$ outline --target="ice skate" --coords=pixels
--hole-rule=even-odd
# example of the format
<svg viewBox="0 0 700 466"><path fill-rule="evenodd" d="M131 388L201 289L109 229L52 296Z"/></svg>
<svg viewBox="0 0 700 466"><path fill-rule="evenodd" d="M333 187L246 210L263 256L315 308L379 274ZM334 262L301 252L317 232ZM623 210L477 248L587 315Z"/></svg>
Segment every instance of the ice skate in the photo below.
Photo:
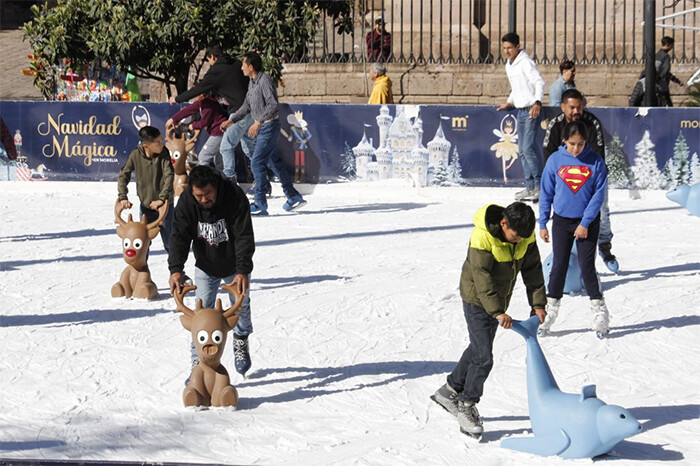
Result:
<svg viewBox="0 0 700 466"><path fill-rule="evenodd" d="M457 417L458 408L457 405L457 393L447 384L443 384L434 394L429 397L447 411L454 416Z"/></svg>
<svg viewBox="0 0 700 466"><path fill-rule="evenodd" d="M288 199L283 206L283 209L288 212L303 206L307 203L300 194L294 196L289 198Z"/></svg>
<svg viewBox="0 0 700 466"><path fill-rule="evenodd" d="M234 363L236 371L245 377L245 373L251 368L251 360L249 352L248 336L241 336L234 333L233 347L234 353Z"/></svg>
<svg viewBox="0 0 700 466"><path fill-rule="evenodd" d="M547 314L545 318L544 322L539 328L538 333L537 331L538 336L546 336L550 331L551 326L554 324L558 315L560 304L561 299L551 298L548 297L547 300L546 310Z"/></svg>
<svg viewBox="0 0 700 466"><path fill-rule="evenodd" d="M515 202L516 201L524 201L528 199L531 193L531 191L527 188L517 192L514 197Z"/></svg>
<svg viewBox="0 0 700 466"><path fill-rule="evenodd" d="M609 332L609 314L607 308L603 299L591 299L591 309L594 315L592 325L592 330L596 331L596 336L600 339L604 338Z"/></svg>
<svg viewBox="0 0 700 466"><path fill-rule="evenodd" d="M465 402L459 400L457 403L457 419L460 426L460 431L469 436L479 440L484 430L482 420L476 407L476 403L469 401Z"/></svg>
<svg viewBox="0 0 700 466"><path fill-rule="evenodd" d="M619 264L617 260L615 255L612 254L611 249L611 243L600 243L599 246L599 254L603 260L607 268L613 273L617 274L619 270Z"/></svg>

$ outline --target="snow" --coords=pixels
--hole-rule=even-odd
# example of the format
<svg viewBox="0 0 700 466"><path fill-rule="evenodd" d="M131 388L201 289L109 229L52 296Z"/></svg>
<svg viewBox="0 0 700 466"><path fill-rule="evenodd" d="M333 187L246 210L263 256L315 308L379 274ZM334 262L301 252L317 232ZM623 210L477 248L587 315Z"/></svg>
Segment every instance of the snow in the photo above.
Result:
<svg viewBox="0 0 700 466"><path fill-rule="evenodd" d="M232 376L241 398L238 411L185 409L180 398L189 369L189 340L167 291L168 270L160 238L154 240L149 263L161 296L155 301L112 299L109 292L124 266L113 221L114 183L0 182L3 204L0 208L0 313L0 458L21 458L257 464L360 465L450 464L509 465L572 464L556 458L542 458L499 448L501 438L528 433L524 340L513 331L499 329L495 343L495 363L479 407L487 429L480 444L461 434L455 419L429 399L452 369L468 342L457 286L475 211L485 203L509 204L518 188L412 187L401 179L382 182L321 184L306 195L309 205L299 213L284 214L281 196L270 200L271 217L254 219L257 247L251 294L255 331L250 339L253 367L247 379ZM665 198L664 191L643 191L641 200L632 200L625 189L610 191L613 249L621 264L621 274L610 274L599 259L597 264L612 317L610 338L599 341L588 327L591 319L587 297L566 297L552 336L539 340L561 390L576 394L584 384L596 384L601 400L627 408L643 423L643 432L619 444L612 455L600 458L620 464L700 463L700 403L700 348L697 342L700 294L700 249L697 244L700 219ZM528 313L523 284L518 280L509 312L522 320ZM232 350L228 347L222 363L234 374ZM543 259L551 250L550 245L539 242ZM189 259L186 271L193 277L193 259Z"/></svg>

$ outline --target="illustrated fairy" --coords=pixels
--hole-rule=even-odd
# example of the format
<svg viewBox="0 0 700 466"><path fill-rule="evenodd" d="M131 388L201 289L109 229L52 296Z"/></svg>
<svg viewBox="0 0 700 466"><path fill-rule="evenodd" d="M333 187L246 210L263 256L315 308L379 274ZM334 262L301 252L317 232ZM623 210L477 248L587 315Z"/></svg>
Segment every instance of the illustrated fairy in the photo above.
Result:
<svg viewBox="0 0 700 466"><path fill-rule="evenodd" d="M508 114L501 120L500 129L494 129L493 134L499 138L499 141L491 146L490 150L495 151L496 158L500 158L502 162L503 178L505 183L507 183L507 171L518 158L517 131L517 119L512 115Z"/></svg>

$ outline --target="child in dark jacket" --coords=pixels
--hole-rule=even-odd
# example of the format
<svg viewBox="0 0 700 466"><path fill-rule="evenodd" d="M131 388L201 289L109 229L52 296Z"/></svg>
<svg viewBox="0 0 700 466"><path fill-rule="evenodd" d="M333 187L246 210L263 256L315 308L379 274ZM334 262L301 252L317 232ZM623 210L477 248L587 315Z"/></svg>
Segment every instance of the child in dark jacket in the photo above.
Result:
<svg viewBox="0 0 700 466"><path fill-rule="evenodd" d="M198 155L199 164L206 165L215 166L215 162L216 156L219 152L220 145L223 137L223 132L220 126L228 117L217 100L212 97L210 93L204 93L196 97L194 103L182 109L171 117L166 123L166 131L170 131L182 120L188 117L196 114L200 114L200 119L195 121L189 125L190 129L195 130L206 129L209 136Z"/></svg>
<svg viewBox="0 0 700 466"><path fill-rule="evenodd" d="M603 159L591 149L587 142L587 128L582 121L572 121L566 125L563 131L564 144L548 159L542 176L540 200L540 237L546 242L551 241L547 227L552 207L554 211L552 222L553 261L549 280L547 298L547 316L544 323L540 328L540 335L546 335L557 317L565 283L572 246L576 240L579 263L584 284L591 301L591 306L594 316L592 328L601 337L608 332L609 318L595 267L595 255L600 223L600 210L605 197L607 182L607 170Z"/></svg>

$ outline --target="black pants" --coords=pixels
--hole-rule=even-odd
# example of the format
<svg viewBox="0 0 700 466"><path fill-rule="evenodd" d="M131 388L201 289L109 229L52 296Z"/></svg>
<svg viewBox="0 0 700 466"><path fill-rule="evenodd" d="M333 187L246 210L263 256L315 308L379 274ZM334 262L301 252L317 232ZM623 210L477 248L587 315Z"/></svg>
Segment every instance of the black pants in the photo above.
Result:
<svg viewBox="0 0 700 466"><path fill-rule="evenodd" d="M458 394L459 401L468 401L479 402L483 392L484 384L493 366L493 343L499 323L499 321L487 313L482 307L469 303L463 302L463 309L467 325L470 343L468 347L464 352L454 370L447 378L447 382Z"/></svg>
<svg viewBox="0 0 700 466"><path fill-rule="evenodd" d="M576 241L580 270L588 296L592 299L602 299L602 294L595 267L595 258L597 241L600 225L600 215L591 223L588 229L588 237L582 240L574 238L574 232L580 223L581 219L566 218L554 214L552 225L552 246L553 261L549 279L548 292L547 296L558 299L562 298L571 251L574 241Z"/></svg>

